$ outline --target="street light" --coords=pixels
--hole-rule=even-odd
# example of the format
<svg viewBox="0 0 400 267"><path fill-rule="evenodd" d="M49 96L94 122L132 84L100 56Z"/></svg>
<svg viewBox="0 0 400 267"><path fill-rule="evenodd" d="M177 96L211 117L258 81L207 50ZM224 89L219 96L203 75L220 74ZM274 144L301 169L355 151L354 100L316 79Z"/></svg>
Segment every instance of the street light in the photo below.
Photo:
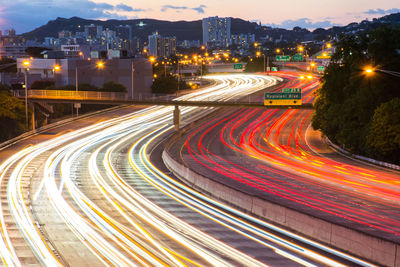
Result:
<svg viewBox="0 0 400 267"><path fill-rule="evenodd" d="M277 52L279 54L281 51L278 47L276 50L276 54Z"/></svg>
<svg viewBox="0 0 400 267"><path fill-rule="evenodd" d="M264 52L263 54L263 60L264 58L263 63L263 72L267 71L266 70L266 65L265 67L266 63L266 57ZM261 54L261 52L259 51L255 53L257 54L255 55L260 56Z"/></svg>
<svg viewBox="0 0 400 267"><path fill-rule="evenodd" d="M315 71L314 70L315 64L316 66L315 62L311 62L310 64L311 68L311 72Z"/></svg>
<svg viewBox="0 0 400 267"><path fill-rule="evenodd" d="M53 71L56 72L60 71L61 69L62 68L58 65L56 65L53 67Z"/></svg>
<svg viewBox="0 0 400 267"><path fill-rule="evenodd" d="M26 122L26 126L27 130L29 129L28 114L28 74L28 69L30 66L31 62L29 60L25 60L23 61L23 65L25 68L25 108Z"/></svg>
<svg viewBox="0 0 400 267"><path fill-rule="evenodd" d="M76 94L78 91L78 65L75 63L76 64L75 69L75 84ZM99 60L96 64L96 67L100 69L104 68L104 62L100 61ZM78 103L73 104L75 105L76 111L76 115L78 118L79 112L78 114L79 107ZM86 67L90 67L93 65L87 65L89 66L84 66Z"/></svg>
<svg viewBox="0 0 400 267"><path fill-rule="evenodd" d="M400 77L400 72L398 72L386 70L379 69L368 66L369 67L364 68L364 72L368 75L371 75L375 73L376 72L380 72L397 77Z"/></svg>

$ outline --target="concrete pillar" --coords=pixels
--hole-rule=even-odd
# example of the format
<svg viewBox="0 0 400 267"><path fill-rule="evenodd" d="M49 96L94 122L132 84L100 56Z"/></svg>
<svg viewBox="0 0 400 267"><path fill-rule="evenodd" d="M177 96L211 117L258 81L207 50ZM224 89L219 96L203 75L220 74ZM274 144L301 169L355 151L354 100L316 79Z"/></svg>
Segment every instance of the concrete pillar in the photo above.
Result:
<svg viewBox="0 0 400 267"><path fill-rule="evenodd" d="M179 131L179 129L181 122L181 116L179 108L179 106L175 106L175 108L173 114L174 116L173 117L174 127L175 131Z"/></svg>
<svg viewBox="0 0 400 267"><path fill-rule="evenodd" d="M31 121L32 129L30 130L35 130L36 123L35 120L35 106L33 103L31 107L32 108L32 112Z"/></svg>

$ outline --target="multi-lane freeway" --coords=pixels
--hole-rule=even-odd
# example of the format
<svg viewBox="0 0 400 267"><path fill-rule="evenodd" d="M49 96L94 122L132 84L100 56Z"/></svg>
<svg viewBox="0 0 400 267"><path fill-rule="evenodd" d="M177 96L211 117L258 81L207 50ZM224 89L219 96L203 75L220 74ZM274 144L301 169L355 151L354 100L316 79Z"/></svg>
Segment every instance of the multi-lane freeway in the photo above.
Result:
<svg viewBox="0 0 400 267"><path fill-rule="evenodd" d="M161 163L162 141L173 132L172 117L172 107L150 107L123 114L82 127L64 125L60 130L55 129L44 133L31 144L26 146L16 144L9 157L4 157L0 167L1 200L0 205L0 253L2 261L6 266L45 265L96 266L108 265L123 266L237 266L297 266L369 264L364 261L312 241L259 220L214 200L181 184ZM200 130L208 129L215 122L230 122L227 127L213 137L234 150L256 158L269 157L268 161L284 166L292 161L313 160L310 155L302 155L300 148L303 141L297 133L309 116L309 111L299 111L302 115L297 120L293 114L297 111L286 111L288 118L268 120L278 112L270 109L259 116L250 126L242 127L243 122L256 115L258 111L236 112L224 119L213 120ZM205 100L225 101L237 99L276 84L280 78L257 75L237 75L233 76L213 76L216 84L201 91L184 96L180 100ZM194 141L188 138L186 147L192 156L199 150L208 162L212 150L212 142L207 145L203 137ZM213 112L208 108L185 107L181 109L184 124L188 124ZM228 177L248 177L249 183L256 184L248 174L259 175L238 166L229 171L215 164L212 170ZM282 144L282 122L299 122L298 126L289 131L289 143ZM258 147L256 135L264 136L265 131L274 138L266 141L270 147ZM266 185L258 178L259 187L279 189L276 185ZM240 140L235 133L236 129L246 129ZM311 91L315 84L304 86L304 91ZM283 194L289 195L285 188L280 188ZM264 168L270 171L270 165L266 164ZM293 166L294 171L299 172L299 167ZM190 145L198 146L196 152ZM262 167L257 165L256 172ZM1 152L7 154L7 148Z"/></svg>
<svg viewBox="0 0 400 267"><path fill-rule="evenodd" d="M227 178L238 186L244 186L250 189L256 188L260 194L308 213L315 214L325 219L349 226L371 234L390 239L396 242L400 242L400 210L399 206L400 176L398 172L390 171L364 164L341 156L327 148L318 132L313 131L310 125L312 111L271 109L267 110L243 109L214 118L184 139L179 149L184 162L190 162L191 168L196 168L207 176L226 180ZM282 87L303 87L303 102L313 101L314 96L313 91L320 85L317 80L307 81L298 80L298 75L283 74L289 81Z"/></svg>

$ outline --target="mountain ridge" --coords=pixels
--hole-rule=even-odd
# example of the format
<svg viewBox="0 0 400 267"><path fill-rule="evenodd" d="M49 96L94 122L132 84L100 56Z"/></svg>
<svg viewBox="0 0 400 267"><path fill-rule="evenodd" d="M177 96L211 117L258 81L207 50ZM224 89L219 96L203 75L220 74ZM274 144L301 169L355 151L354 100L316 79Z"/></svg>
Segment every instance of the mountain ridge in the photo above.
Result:
<svg viewBox="0 0 400 267"><path fill-rule="evenodd" d="M179 41L186 40L202 40L202 20L187 21L183 20L177 21L169 21L153 19L142 19L120 20L113 19L109 20L95 20L76 17L64 18L59 17L54 20L50 20L48 23L21 35L27 39L43 41L45 37L58 37L58 32L65 30L73 32L83 31L83 26L93 24L112 29L119 25L132 25L133 36L145 39L156 30L162 35L167 36L176 36ZM254 22L247 21L239 18L231 18L231 34L250 33L255 34L257 39L267 35L276 39L281 37L289 41L294 41L304 39L307 35L311 34L317 37L322 38L331 35L337 35L345 32L357 30L367 30L371 28L375 28L382 24L400 24L400 13L395 13L370 21L363 20L359 23L354 22L344 26L336 26L326 29L319 28L312 31L299 27L295 27L291 30L260 25Z"/></svg>

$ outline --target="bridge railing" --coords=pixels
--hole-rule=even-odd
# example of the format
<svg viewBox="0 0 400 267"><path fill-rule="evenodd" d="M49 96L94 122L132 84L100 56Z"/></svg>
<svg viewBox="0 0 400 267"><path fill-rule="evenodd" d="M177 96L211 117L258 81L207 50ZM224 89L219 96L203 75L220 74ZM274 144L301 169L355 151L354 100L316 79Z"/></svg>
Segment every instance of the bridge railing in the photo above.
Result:
<svg viewBox="0 0 400 267"><path fill-rule="evenodd" d="M28 97L30 98L56 99L81 100L129 100L129 97L127 93L115 92L106 92L84 91L79 91L57 90L28 90ZM25 90L13 90L14 96L21 98L25 97Z"/></svg>

